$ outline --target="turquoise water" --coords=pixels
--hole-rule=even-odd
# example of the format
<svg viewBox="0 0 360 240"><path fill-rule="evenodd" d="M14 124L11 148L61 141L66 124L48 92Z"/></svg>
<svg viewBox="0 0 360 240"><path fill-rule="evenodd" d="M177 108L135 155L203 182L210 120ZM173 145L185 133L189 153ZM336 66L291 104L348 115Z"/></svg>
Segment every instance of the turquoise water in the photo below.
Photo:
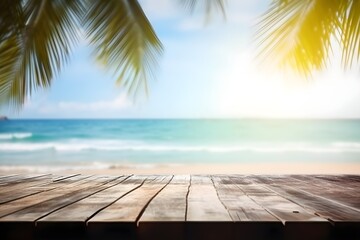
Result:
<svg viewBox="0 0 360 240"><path fill-rule="evenodd" d="M270 162L288 161L303 162L320 162L325 164L329 162L360 162L360 120L354 120L12 120L0 122L0 167L13 166L93 166L110 167L123 164L134 164L215 163Z"/></svg>

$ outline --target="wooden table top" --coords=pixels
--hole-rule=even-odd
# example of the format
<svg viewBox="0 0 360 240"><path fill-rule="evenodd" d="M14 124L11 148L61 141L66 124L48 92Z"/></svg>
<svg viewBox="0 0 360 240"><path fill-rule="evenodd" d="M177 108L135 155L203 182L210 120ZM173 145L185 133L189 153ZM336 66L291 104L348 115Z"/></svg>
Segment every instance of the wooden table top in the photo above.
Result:
<svg viewBox="0 0 360 240"><path fill-rule="evenodd" d="M0 176L0 239L241 239L360 239L360 175L140 175L106 176L101 175L87 176L83 175L23 174L19 175Z"/></svg>

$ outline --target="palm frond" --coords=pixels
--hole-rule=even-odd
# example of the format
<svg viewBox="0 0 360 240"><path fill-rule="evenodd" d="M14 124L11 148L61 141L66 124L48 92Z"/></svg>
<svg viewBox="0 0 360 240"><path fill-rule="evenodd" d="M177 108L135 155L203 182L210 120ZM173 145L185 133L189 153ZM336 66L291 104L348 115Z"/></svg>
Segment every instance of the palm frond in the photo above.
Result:
<svg viewBox="0 0 360 240"><path fill-rule="evenodd" d="M24 27L22 31L11 38L1 43L0 56L0 61L7 63L0 75L0 89L1 99L6 99L6 102L16 107L21 106L32 93L36 89L49 87L54 77L61 69L68 59L69 54L77 41L79 33L78 29L84 10L82 1L62 0L54 0L52 1L42 0L40 5L38 0L30 0L25 2L23 7L24 17Z"/></svg>
<svg viewBox="0 0 360 240"><path fill-rule="evenodd" d="M226 14L225 8L226 2L226 0L178 0L178 2L191 12L192 12L198 7L205 10L205 13L208 17L212 12L213 11L221 11L221 12L225 18Z"/></svg>
<svg viewBox="0 0 360 240"><path fill-rule="evenodd" d="M0 63L1 61L0 68L0 103L4 103L8 101L7 96L8 98L8 92L11 86L14 75L14 69L17 63L17 60L20 56L21 51L19 42L15 35L4 40L0 44Z"/></svg>
<svg viewBox="0 0 360 240"><path fill-rule="evenodd" d="M152 27L139 4L136 0L108 1L103 1L91 0L89 7L88 12L85 18L85 25L88 37L90 38L91 43L95 48L94 53L100 62L117 76L117 83L127 89L130 94L136 95L142 87L147 94L148 88L148 80L154 77L154 72L158 63L158 58L162 52L163 48Z"/></svg>
<svg viewBox="0 0 360 240"><path fill-rule="evenodd" d="M256 38L259 46L259 57L265 60L277 61L281 66L290 66L306 76L311 75L312 71L322 69L327 66L328 57L332 50L332 36L336 37L336 32L341 24L339 16L340 9L342 9L343 1L315 0L274 0L269 9L263 16L258 25L258 30L256 34Z"/></svg>
<svg viewBox="0 0 360 240"><path fill-rule="evenodd" d="M343 25L342 26L342 36L343 52L343 56L342 60L345 68L351 67L355 62L360 63L360 1L356 0L350 1L344 1L342 20Z"/></svg>
<svg viewBox="0 0 360 240"><path fill-rule="evenodd" d="M0 42L2 42L11 37L17 34L23 29L24 25L24 18L22 8L22 1L20 0L4 0L0 1Z"/></svg>

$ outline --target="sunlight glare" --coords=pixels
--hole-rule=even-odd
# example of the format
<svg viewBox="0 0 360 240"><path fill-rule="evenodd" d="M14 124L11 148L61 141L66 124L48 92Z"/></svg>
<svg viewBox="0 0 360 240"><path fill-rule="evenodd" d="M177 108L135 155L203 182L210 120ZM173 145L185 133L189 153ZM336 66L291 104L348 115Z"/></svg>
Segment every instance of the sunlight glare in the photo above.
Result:
<svg viewBox="0 0 360 240"><path fill-rule="evenodd" d="M298 75L283 71L269 70L261 68L254 63L250 54L244 53L240 54L234 54L225 65L219 68L217 92L217 100L216 107L222 117L240 118L244 117L249 118L303 118L316 117L321 118L333 114L334 116L338 113L344 110L343 108L346 104L359 98L360 94L360 82L357 80L358 74L353 72L344 76L342 69L335 68L314 74L313 79L305 79Z"/></svg>

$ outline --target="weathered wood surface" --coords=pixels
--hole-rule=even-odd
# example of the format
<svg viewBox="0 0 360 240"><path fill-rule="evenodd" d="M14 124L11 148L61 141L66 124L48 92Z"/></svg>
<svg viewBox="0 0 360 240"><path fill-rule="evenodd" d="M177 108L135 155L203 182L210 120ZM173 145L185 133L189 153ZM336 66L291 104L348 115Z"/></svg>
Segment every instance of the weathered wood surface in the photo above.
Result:
<svg viewBox="0 0 360 240"><path fill-rule="evenodd" d="M41 175L18 175L0 176L0 239L202 239L305 239L360 239L360 175L354 175L190 175L148 175L107 176L59 175L43 174Z"/></svg>
<svg viewBox="0 0 360 240"><path fill-rule="evenodd" d="M187 201L187 194L189 190L190 184L190 175L186 175L184 176L174 176L170 183L150 202L145 211L139 220L139 224L146 222L151 222L158 221L156 222L175 221L186 221Z"/></svg>
<svg viewBox="0 0 360 240"><path fill-rule="evenodd" d="M210 177L208 176L192 176L188 197L188 205L187 216L186 220L189 221L232 221L229 213L221 202L217 195L216 190Z"/></svg>

